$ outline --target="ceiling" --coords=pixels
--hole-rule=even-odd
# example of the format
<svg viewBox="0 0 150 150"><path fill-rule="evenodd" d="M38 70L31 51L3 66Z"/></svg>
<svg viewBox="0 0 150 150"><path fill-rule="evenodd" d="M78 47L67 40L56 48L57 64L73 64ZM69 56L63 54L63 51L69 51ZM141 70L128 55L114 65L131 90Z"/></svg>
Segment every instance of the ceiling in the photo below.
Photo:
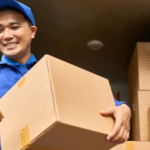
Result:
<svg viewBox="0 0 150 150"><path fill-rule="evenodd" d="M127 85L127 72L128 68L135 45L137 41L150 41L150 0L83 0L20 0L20 1L32 8L38 30L36 37L33 41L32 46L32 51L36 56L38 60L45 54L49 54L56 57L87 70L109 79L112 84L118 84ZM103 42L104 46L101 50L95 51L90 50L87 46L88 42L93 39L97 39Z"/></svg>

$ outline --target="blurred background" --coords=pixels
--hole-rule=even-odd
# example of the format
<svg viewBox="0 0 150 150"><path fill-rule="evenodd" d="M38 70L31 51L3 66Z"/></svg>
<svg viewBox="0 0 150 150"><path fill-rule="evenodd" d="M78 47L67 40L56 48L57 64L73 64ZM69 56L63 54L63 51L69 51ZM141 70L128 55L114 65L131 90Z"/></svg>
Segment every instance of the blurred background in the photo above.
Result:
<svg viewBox="0 0 150 150"><path fill-rule="evenodd" d="M134 49L136 42L140 41L146 42L150 41L150 0L81 0L17 0L31 7L32 11L33 12L38 30L36 37L33 41L32 46L32 52L38 60L43 57L44 54L48 54L58 58L89 71L106 78L109 79L112 90L114 97L120 99L118 100L129 102L128 82L127 73L129 65ZM92 50L87 47L87 43L92 40L98 40L103 43L103 47L98 50Z"/></svg>

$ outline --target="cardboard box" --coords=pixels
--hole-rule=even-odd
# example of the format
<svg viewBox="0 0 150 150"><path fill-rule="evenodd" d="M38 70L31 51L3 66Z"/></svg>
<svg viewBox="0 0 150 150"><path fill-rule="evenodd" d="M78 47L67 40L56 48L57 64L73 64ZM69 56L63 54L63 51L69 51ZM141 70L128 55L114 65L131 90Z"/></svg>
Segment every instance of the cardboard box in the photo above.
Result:
<svg viewBox="0 0 150 150"><path fill-rule="evenodd" d="M113 118L101 116L99 112L104 109L108 108L111 106L115 106L115 104L108 80L89 72L50 56L46 55L15 85L8 92L0 101L0 109L5 117L0 124L1 132L1 140L2 150L19 150L23 149L32 150L46 150L52 148L64 150L97 150L101 149L106 150L112 148L115 144L106 143L106 136L112 131L114 124Z"/></svg>
<svg viewBox="0 0 150 150"><path fill-rule="evenodd" d="M134 100L133 106L134 106L132 113L132 131L131 135L132 139L136 140L137 141L149 141L149 136L148 119L148 109L150 105L150 91L137 91L137 93L132 97L136 98Z"/></svg>
<svg viewBox="0 0 150 150"><path fill-rule="evenodd" d="M120 144L111 149L112 150L150 150L150 142L141 142L129 141L123 144Z"/></svg>
<svg viewBox="0 0 150 150"><path fill-rule="evenodd" d="M131 61L129 66L128 73L129 85L129 89L130 91L135 90L150 90L150 58L150 43L140 42L139 41L136 45Z"/></svg>
<svg viewBox="0 0 150 150"><path fill-rule="evenodd" d="M148 109L148 125L149 137L149 142L150 140L150 106Z"/></svg>
<svg viewBox="0 0 150 150"><path fill-rule="evenodd" d="M136 45L129 67L128 72L129 93L130 102L130 106L132 115L131 120L131 140L140 141L148 141L148 134L142 132L142 125L146 127L144 132L148 131L147 126L147 117L145 120L145 118L143 119L146 124L141 124L141 122L143 122L140 118L141 111L140 109L141 105L139 99L140 99L139 94L140 91L150 91L150 49L150 43L140 42L139 41ZM145 106L149 103L147 98L145 96L143 100L142 98L143 103ZM148 110L146 109L143 111L146 112ZM143 106L142 106L143 108L145 107ZM143 133L144 135L141 134Z"/></svg>

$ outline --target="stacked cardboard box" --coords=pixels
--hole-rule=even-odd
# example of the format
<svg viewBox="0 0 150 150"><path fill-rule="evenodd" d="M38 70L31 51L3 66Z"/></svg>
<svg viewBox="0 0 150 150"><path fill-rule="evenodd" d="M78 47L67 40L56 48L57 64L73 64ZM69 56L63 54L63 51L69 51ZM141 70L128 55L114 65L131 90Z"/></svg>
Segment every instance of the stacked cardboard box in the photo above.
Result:
<svg viewBox="0 0 150 150"><path fill-rule="evenodd" d="M118 145L111 149L112 150L150 150L150 142L142 142L128 141L128 142L121 144Z"/></svg>
<svg viewBox="0 0 150 150"><path fill-rule="evenodd" d="M150 43L146 43L141 42L137 43L132 57L128 72L129 85L130 103L132 115L131 122L131 140L142 141L149 141L148 126L148 109L150 105Z"/></svg>
<svg viewBox="0 0 150 150"><path fill-rule="evenodd" d="M114 121L112 117L104 117L100 115L100 111L111 106L115 106L115 104L108 80L55 58L47 55L37 63L19 82L10 89L6 95L4 95L0 101L0 109L5 117L0 124L1 132L1 140L2 150L43 150L57 149L64 150L101 150L99 149L108 150L117 144L106 143L106 137L112 130L114 125Z"/></svg>

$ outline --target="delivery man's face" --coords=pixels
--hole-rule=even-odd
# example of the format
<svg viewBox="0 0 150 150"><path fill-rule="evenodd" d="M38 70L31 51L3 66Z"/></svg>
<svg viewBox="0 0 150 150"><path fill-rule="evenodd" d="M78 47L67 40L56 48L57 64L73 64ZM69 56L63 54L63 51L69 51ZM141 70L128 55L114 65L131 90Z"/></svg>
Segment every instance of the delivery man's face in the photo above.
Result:
<svg viewBox="0 0 150 150"><path fill-rule="evenodd" d="M0 51L9 58L14 59L22 58L29 53L30 53L31 40L34 38L37 30L35 26L33 26L29 27L29 26L23 15L14 11L5 10L5 11L0 12Z"/></svg>

